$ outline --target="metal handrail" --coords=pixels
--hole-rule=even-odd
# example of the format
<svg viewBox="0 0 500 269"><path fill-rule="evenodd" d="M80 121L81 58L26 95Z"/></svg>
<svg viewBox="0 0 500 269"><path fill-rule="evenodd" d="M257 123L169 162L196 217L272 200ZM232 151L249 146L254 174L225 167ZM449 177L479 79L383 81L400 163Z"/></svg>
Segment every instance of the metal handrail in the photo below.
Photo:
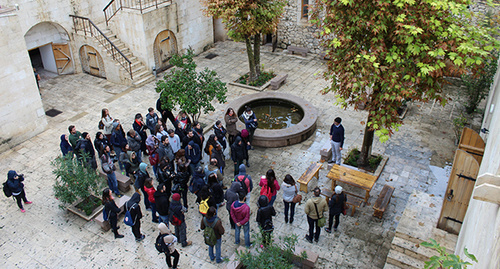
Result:
<svg viewBox="0 0 500 269"><path fill-rule="evenodd" d="M172 3L172 0L111 0L106 6L103 10L105 15L106 25L110 21L113 16L119 11L123 9L140 10L141 14L145 11L151 8L158 8L158 5L168 2Z"/></svg>
<svg viewBox="0 0 500 269"><path fill-rule="evenodd" d="M116 46L89 18L79 16L75 15L68 15L73 18L73 22L75 30L74 32L83 31L86 36L88 31L91 37L95 37L102 46L111 54L113 59L119 63L130 75L131 79L133 79L132 70L132 63Z"/></svg>

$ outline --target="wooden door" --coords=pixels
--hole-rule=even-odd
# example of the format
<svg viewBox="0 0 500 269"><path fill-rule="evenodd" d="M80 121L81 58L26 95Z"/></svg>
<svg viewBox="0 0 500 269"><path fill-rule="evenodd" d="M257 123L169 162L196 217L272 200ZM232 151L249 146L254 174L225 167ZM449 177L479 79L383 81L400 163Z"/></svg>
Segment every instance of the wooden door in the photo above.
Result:
<svg viewBox="0 0 500 269"><path fill-rule="evenodd" d="M480 165L474 156L461 149L456 150L453 165L449 179L447 190L445 195L442 209L438 224L438 228L445 230L451 233L458 234L465 216L465 215L478 174Z"/></svg>
<svg viewBox="0 0 500 269"><path fill-rule="evenodd" d="M163 71L171 66L169 63L170 58L175 54L177 54L177 44L175 36L173 32L168 30L164 30L158 34L155 40L154 45L155 67L156 65L157 72Z"/></svg>
<svg viewBox="0 0 500 269"><path fill-rule="evenodd" d="M478 133L471 129L467 127L464 127L461 136L459 145L459 149L465 150L466 152L470 154L477 160L479 164L481 164L484 152L485 144L484 140L480 137Z"/></svg>
<svg viewBox="0 0 500 269"><path fill-rule="evenodd" d="M99 66L97 52L93 47L88 46L87 49L87 60L89 67L90 70L89 71L91 75L99 76Z"/></svg>
<svg viewBox="0 0 500 269"><path fill-rule="evenodd" d="M102 59L99 53L93 47L86 45L85 45L81 47L80 52L80 58L82 65L82 67L83 71L92 75L104 78L106 77L106 74L104 68L104 64Z"/></svg>
<svg viewBox="0 0 500 269"><path fill-rule="evenodd" d="M74 71L71 54L70 49L68 44L60 44L52 43L52 46L55 60L57 69L59 75L66 74L70 74L74 73Z"/></svg>

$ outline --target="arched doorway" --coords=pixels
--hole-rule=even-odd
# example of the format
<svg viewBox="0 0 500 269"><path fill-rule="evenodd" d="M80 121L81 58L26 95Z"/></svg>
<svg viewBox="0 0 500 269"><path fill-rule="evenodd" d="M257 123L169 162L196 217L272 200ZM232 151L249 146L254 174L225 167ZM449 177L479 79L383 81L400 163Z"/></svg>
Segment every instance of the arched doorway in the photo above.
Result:
<svg viewBox="0 0 500 269"><path fill-rule="evenodd" d="M82 66L82 70L87 73L99 77L106 78L106 76L103 59L100 55L97 50L92 47L88 45L83 45L80 49L79 53Z"/></svg>
<svg viewBox="0 0 500 269"><path fill-rule="evenodd" d="M69 44L70 38L66 30L59 24L52 22L42 22L35 25L28 30L24 36L26 44L33 67L37 68L37 70L42 70L49 71L58 75L74 73L74 67L72 59L72 55Z"/></svg>
<svg viewBox="0 0 500 269"><path fill-rule="evenodd" d="M154 51L155 65L157 72L159 72L167 69L171 66L169 63L170 58L175 54L177 54L177 43L176 38L173 32L169 30L165 30L160 32L155 39L154 44Z"/></svg>

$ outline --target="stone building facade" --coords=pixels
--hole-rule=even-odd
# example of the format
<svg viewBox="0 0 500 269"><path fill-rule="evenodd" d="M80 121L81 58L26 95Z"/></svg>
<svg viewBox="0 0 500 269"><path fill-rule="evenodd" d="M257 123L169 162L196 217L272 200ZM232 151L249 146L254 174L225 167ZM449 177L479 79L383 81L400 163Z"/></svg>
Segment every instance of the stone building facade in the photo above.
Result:
<svg viewBox="0 0 500 269"><path fill-rule="evenodd" d="M56 75L61 75L84 72L121 84L139 86L153 79L153 70L163 70L169 67L168 60L175 53L182 53L191 47L195 53L200 53L209 48L214 42L214 32L213 19L203 15L200 0L139 0L135 1L91 0L50 0L42 1L20 0L8 0L0 5L0 30L2 37L0 44L1 61L0 74L1 90L0 117L0 151L4 151L13 146L43 131L47 125L44 109L33 71L33 67L41 68ZM113 11L107 15L102 11L107 5Z"/></svg>

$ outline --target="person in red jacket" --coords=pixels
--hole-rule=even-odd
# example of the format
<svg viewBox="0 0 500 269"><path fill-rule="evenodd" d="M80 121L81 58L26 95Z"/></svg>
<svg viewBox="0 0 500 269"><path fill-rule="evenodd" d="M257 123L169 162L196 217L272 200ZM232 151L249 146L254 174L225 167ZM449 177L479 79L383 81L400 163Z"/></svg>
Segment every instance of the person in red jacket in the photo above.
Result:
<svg viewBox="0 0 500 269"><path fill-rule="evenodd" d="M155 199L154 195L156 191L153 185L153 179L151 178L147 178L144 185L144 189L148 195L148 199L150 203L152 211L152 222L159 223L159 220L157 215L156 214L156 206Z"/></svg>
<svg viewBox="0 0 500 269"><path fill-rule="evenodd" d="M239 200L234 202L231 206L230 215L235 224L235 244L239 245L240 241L240 233L242 226L244 231L245 245L248 248L252 247L251 246L249 229L250 230L249 220L250 216L250 207L245 203L246 197L245 193L239 192Z"/></svg>

